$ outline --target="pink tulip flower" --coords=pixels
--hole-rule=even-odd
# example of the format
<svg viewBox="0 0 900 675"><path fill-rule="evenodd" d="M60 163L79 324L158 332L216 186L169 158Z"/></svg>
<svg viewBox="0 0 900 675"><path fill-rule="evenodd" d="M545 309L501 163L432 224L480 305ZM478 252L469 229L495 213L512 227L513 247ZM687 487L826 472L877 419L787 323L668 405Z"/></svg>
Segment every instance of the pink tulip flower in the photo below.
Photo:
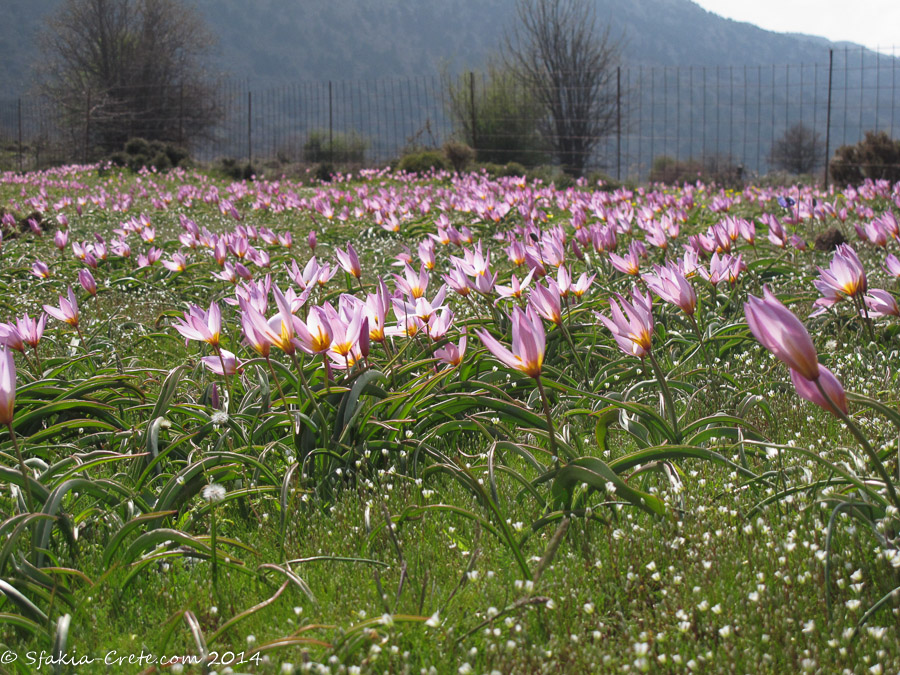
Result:
<svg viewBox="0 0 900 675"><path fill-rule="evenodd" d="M498 302L504 298L517 299L521 298L523 291L527 288L531 281L533 276L533 271L529 273L521 283L515 274L512 274L510 286L499 285L495 285L495 292L499 295Z"/></svg>
<svg viewBox="0 0 900 675"><path fill-rule="evenodd" d="M235 355L231 352L221 348L219 355L213 356L205 356L200 359L204 366L212 372L218 375L225 376L233 376L242 370L242 365Z"/></svg>
<svg viewBox="0 0 900 675"><path fill-rule="evenodd" d="M518 307L514 307L512 317L512 352L505 347L485 330L476 330L476 333L488 350L502 363L531 377L539 378L541 373L545 350L545 333L541 319L531 307L524 312Z"/></svg>
<svg viewBox="0 0 900 675"><path fill-rule="evenodd" d="M464 297L470 295L471 289L471 283L468 277L459 267L456 266L447 274L442 275L444 282L456 293ZM496 286L494 288L500 288Z"/></svg>
<svg viewBox="0 0 900 675"><path fill-rule="evenodd" d="M261 356L267 358L271 351L272 343L267 334L265 318L253 307L249 303L245 302L242 306L241 323L246 342L249 346Z"/></svg>
<svg viewBox="0 0 900 675"><path fill-rule="evenodd" d="M357 279L361 279L361 268L358 256L351 244L348 244L346 252L339 249L335 250L338 262L344 271Z"/></svg>
<svg viewBox="0 0 900 675"><path fill-rule="evenodd" d="M180 253L174 253L171 261L162 261L162 265L167 269L173 272L183 272L187 266L187 262L185 256Z"/></svg>
<svg viewBox="0 0 900 675"><path fill-rule="evenodd" d="M630 246L628 251L624 257L611 252L609 254L610 261L614 268L630 276L635 276L639 274L640 270L640 257L636 247Z"/></svg>
<svg viewBox="0 0 900 675"><path fill-rule="evenodd" d="M32 266L32 274L38 278L45 279L50 276L50 272L49 268L46 263L36 259Z"/></svg>
<svg viewBox="0 0 900 675"><path fill-rule="evenodd" d="M96 296L97 290L96 282L90 271L86 269L80 269L78 272L78 278L81 285L91 296Z"/></svg>
<svg viewBox="0 0 900 675"><path fill-rule="evenodd" d="M444 363L454 367L461 364L465 354L467 346L467 335L464 329L458 346L450 342L443 347L435 350L434 356Z"/></svg>
<svg viewBox="0 0 900 675"><path fill-rule="evenodd" d="M396 282L397 288L401 290L404 294L413 299L424 296L429 282L429 277L427 269L422 265L418 274L408 263L404 268L404 274L402 277L396 274L392 275Z"/></svg>
<svg viewBox="0 0 900 675"><path fill-rule="evenodd" d="M16 320L16 327L24 343L35 349L42 338L46 323L47 315L42 313L38 319L33 319L26 314Z"/></svg>
<svg viewBox="0 0 900 675"><path fill-rule="evenodd" d="M25 345L23 338L16 325L11 322L9 323L0 324L0 346L15 350L24 353L25 349Z"/></svg>
<svg viewBox="0 0 900 675"><path fill-rule="evenodd" d="M318 354L327 351L331 346L333 338L333 331L329 316L321 306L312 306L305 322L296 316L293 317L293 327L296 334L295 344L309 354Z"/></svg>
<svg viewBox="0 0 900 675"><path fill-rule="evenodd" d="M889 292L881 289L872 289L864 298L866 306L871 317L893 316L900 316L900 309L896 300Z"/></svg>
<svg viewBox="0 0 900 675"><path fill-rule="evenodd" d="M690 283L686 280L676 265L670 262L666 267L655 266L656 274L644 274L643 279L649 288L655 292L662 299L677 306L688 315L693 315L697 306L697 295Z"/></svg>
<svg viewBox="0 0 900 675"><path fill-rule="evenodd" d="M845 243L838 246L828 270L819 269L820 278L813 282L816 288L824 295L813 304L820 309L813 313L813 316L820 314L833 305L847 297L854 297L865 294L867 289L867 280L865 270L854 249Z"/></svg>
<svg viewBox="0 0 900 675"><path fill-rule="evenodd" d="M830 370L823 366L819 365L819 374L818 381L827 396L823 396L815 381L805 378L795 370L791 369L791 378L798 396L819 406L828 412L840 416L834 405L845 415L849 413L845 391L840 383Z"/></svg>
<svg viewBox="0 0 900 675"><path fill-rule="evenodd" d="M627 354L643 358L651 349L651 340L654 328L654 324L651 308L651 300L648 293L645 297L635 288L631 292L633 303L630 303L617 293L618 303L614 300L610 300L611 320L598 312L597 317L612 333L615 340L622 351Z"/></svg>
<svg viewBox="0 0 900 675"><path fill-rule="evenodd" d="M746 319L750 330L760 343L786 365L804 378L813 381L819 377L820 368L815 347L803 323L774 296L769 289L765 287L763 299L751 295L744 306Z"/></svg>
<svg viewBox="0 0 900 675"><path fill-rule="evenodd" d="M888 254L885 261L884 269L892 276L896 278L900 278L900 260L893 254Z"/></svg>
<svg viewBox="0 0 900 675"><path fill-rule="evenodd" d="M589 278L586 273L582 273L577 281L570 288L571 293L578 299L582 298L589 289L597 274L592 274Z"/></svg>
<svg viewBox="0 0 900 675"><path fill-rule="evenodd" d="M54 237L54 243L57 248L62 252L66 248L68 241L68 230L59 229L55 232Z"/></svg>
<svg viewBox="0 0 900 675"><path fill-rule="evenodd" d="M70 285L67 292L67 299L59 295L59 308L47 305L43 305L44 311L52 317L69 324L77 329L80 317L77 300Z"/></svg>
<svg viewBox="0 0 900 675"><path fill-rule="evenodd" d="M175 328L185 339L186 345L189 340L195 340L208 343L214 348L218 348L220 344L221 320L221 312L217 303L211 302L208 312L193 304L188 312L184 312L184 318L175 320Z"/></svg>
<svg viewBox="0 0 900 675"><path fill-rule="evenodd" d="M18 318L15 323L11 322L0 324L0 344L24 353L26 345L36 348L43 334L46 322L46 314L41 313L40 318L36 320L27 315Z"/></svg>
<svg viewBox="0 0 900 675"><path fill-rule="evenodd" d="M562 323L561 291L556 281L547 276L547 286L538 283L532 290L529 296L530 304L541 317L557 325Z"/></svg>

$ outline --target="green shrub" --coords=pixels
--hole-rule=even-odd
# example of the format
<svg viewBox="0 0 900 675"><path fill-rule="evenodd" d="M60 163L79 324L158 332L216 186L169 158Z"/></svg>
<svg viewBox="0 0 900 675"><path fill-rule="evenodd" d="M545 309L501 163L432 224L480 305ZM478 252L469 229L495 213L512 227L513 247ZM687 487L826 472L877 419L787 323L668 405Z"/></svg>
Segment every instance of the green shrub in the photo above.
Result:
<svg viewBox="0 0 900 675"><path fill-rule="evenodd" d="M530 181L539 180L545 185L553 184L560 189L566 189L575 185L576 181L574 177L565 173L561 167L557 165L542 165L532 169L527 172L527 177Z"/></svg>
<svg viewBox="0 0 900 675"><path fill-rule="evenodd" d="M654 158L649 177L650 183L663 183L673 185L696 182L699 176L703 174L703 166L699 161L692 159L678 160L669 156L663 155Z"/></svg>
<svg viewBox="0 0 900 675"><path fill-rule="evenodd" d="M125 168L128 164L128 156L126 152L122 151L117 151L108 156L108 161L114 166L121 167Z"/></svg>
<svg viewBox="0 0 900 675"><path fill-rule="evenodd" d="M405 154L401 159L397 167L398 170L413 173L423 174L432 169L439 170L448 170L451 168L450 164L447 160L439 151L433 150L424 150Z"/></svg>
<svg viewBox="0 0 900 675"><path fill-rule="evenodd" d="M363 163L368 144L367 140L355 132L333 134L330 139L328 130L312 130L303 145L303 156L305 161L312 163L328 162L336 164L357 163Z"/></svg>
<svg viewBox="0 0 900 675"><path fill-rule="evenodd" d="M527 169L520 162L511 161L501 168L500 177L518 177L527 175Z"/></svg>
<svg viewBox="0 0 900 675"><path fill-rule="evenodd" d="M150 144L146 139L136 137L128 140L124 145L124 152L128 155L133 157L138 156L150 156Z"/></svg>
<svg viewBox="0 0 900 675"><path fill-rule="evenodd" d="M539 124L545 117L543 110L537 101L516 79L512 73L501 68L490 66L487 77L472 80L470 74L466 74L449 90L450 110L458 133L476 152L478 161L483 163L504 164L514 161L526 166L534 166L548 161L547 145L540 132Z"/></svg>
<svg viewBox="0 0 900 675"><path fill-rule="evenodd" d="M476 155L475 151L468 145L458 141L452 140L443 144L442 150L445 157L452 166L454 170L461 174L464 171L474 162Z"/></svg>
<svg viewBox="0 0 900 675"><path fill-rule="evenodd" d="M244 164L239 163L235 158L222 158L219 162L219 171L227 177L233 180L249 180L257 173L252 164L248 163Z"/></svg>
<svg viewBox="0 0 900 675"><path fill-rule="evenodd" d="M744 177L744 167L737 163L729 156L724 155L705 157L702 162L693 158L682 160L663 155L654 159L648 179L651 183L662 183L674 185L680 185L686 183L695 183L698 179L703 181L716 183L723 186L737 188L743 184Z"/></svg>
<svg viewBox="0 0 900 675"><path fill-rule="evenodd" d="M839 147L830 163L830 168L833 180L840 184L860 184L866 179L886 179L893 183L900 180L900 141L893 141L886 132L870 132L865 133L865 138L855 145L847 145Z"/></svg>
<svg viewBox="0 0 900 675"><path fill-rule="evenodd" d="M154 167L159 171L166 171L174 167L181 166L189 159L189 154L186 148L174 144L156 140L150 141L137 137L128 139L121 150L108 155L106 159L113 165L127 167L135 173L145 167Z"/></svg>
<svg viewBox="0 0 900 675"><path fill-rule="evenodd" d="M161 172L166 171L172 168L172 163L167 153L160 151L154 155L147 165L155 168Z"/></svg>
<svg viewBox="0 0 900 675"><path fill-rule="evenodd" d="M484 163L480 163L479 168L485 172L489 177L494 178L500 177L504 169L503 165L489 162Z"/></svg>
<svg viewBox="0 0 900 675"><path fill-rule="evenodd" d="M314 174L319 181L326 182L330 182L332 177L336 170L333 164L329 162L320 162L315 168Z"/></svg>

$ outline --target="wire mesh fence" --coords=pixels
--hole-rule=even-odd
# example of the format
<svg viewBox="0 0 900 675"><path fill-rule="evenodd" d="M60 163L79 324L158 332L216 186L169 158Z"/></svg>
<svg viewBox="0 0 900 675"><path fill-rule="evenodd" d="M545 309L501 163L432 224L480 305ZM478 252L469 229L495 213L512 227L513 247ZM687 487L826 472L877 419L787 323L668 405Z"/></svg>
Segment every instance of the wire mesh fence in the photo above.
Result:
<svg viewBox="0 0 900 675"><path fill-rule="evenodd" d="M492 162L552 163L559 126L549 120L533 94L512 78L489 73L468 73L457 76L431 76L360 81L303 82L259 89L245 81L222 81L202 111L183 103L191 98L178 88L150 91L140 85L119 88L114 92L88 92L63 104L35 96L0 101L0 167L24 171L64 163L95 161L121 149L124 140L139 136L186 146L195 160L209 162L226 159L259 167L269 163L322 162L384 165L411 149L438 148L453 138L467 143ZM618 69L603 100L615 122L601 138L577 139L587 167L620 179L646 179L653 167L692 162L698 166L729 166L747 175L762 175L777 167L776 144L800 124L816 143L811 170L820 171L837 146L857 143L867 131L884 131L893 138L900 129L897 56L860 49L825 50L820 63L746 66L624 66ZM558 91L563 99L578 92Z"/></svg>

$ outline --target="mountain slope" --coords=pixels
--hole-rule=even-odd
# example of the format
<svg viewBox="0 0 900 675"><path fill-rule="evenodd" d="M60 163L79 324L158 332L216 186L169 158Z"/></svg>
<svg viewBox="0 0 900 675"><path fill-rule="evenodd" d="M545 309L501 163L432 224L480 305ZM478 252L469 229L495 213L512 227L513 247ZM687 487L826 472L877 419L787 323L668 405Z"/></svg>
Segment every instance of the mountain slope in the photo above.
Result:
<svg viewBox="0 0 900 675"><path fill-rule="evenodd" d="M481 68L501 44L504 31L515 19L515 0L421 0L415 4L400 0L331 0L327 5L309 0L194 0L194 5L207 20L220 43L210 69L261 84L302 80L353 80L431 74ZM714 15L688 0L596 0L598 24L609 23L613 35L621 36L625 64L699 66L818 63L827 62L828 41L821 38L772 32ZM27 3L9 2L0 4L0 98L22 94L29 86L29 66L38 56L36 37L45 16L60 4L62 0L31 0Z"/></svg>

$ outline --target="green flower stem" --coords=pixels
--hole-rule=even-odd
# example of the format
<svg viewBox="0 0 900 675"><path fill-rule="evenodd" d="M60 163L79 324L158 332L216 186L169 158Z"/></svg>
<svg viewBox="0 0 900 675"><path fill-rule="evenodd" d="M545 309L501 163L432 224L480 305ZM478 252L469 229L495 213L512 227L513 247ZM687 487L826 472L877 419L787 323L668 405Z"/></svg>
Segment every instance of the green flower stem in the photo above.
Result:
<svg viewBox="0 0 900 675"><path fill-rule="evenodd" d="M559 325L563 332L572 350L575 359L583 373L586 381L589 378L589 374L584 364L579 355L570 331L568 327L564 324L567 323L561 318ZM563 298L566 309L566 316L571 322L571 309L567 297Z"/></svg>
<svg viewBox="0 0 900 675"><path fill-rule="evenodd" d="M830 405L834 414L845 423L875 467L876 471L884 482L894 506L900 509L900 501L893 482L883 464L874 450L859 428L845 412L835 403L822 386L819 377L814 382L819 392Z"/></svg>
<svg viewBox="0 0 900 675"><path fill-rule="evenodd" d="M34 513L33 500L30 486L28 470L25 464L21 449L10 421L7 426L18 459L20 471L23 477L26 503L29 513Z"/></svg>
<svg viewBox="0 0 900 675"><path fill-rule="evenodd" d="M702 332L694 315L695 314L687 314L690 320L701 347L707 365L711 370L712 364L710 360L709 355L705 341L704 341Z"/></svg>
<svg viewBox="0 0 900 675"><path fill-rule="evenodd" d="M232 383L230 378L227 373L223 356L222 355L221 348L217 345L215 345L216 353L219 359L228 394L228 403L233 404L232 397L233 399Z"/></svg>
<svg viewBox="0 0 900 675"><path fill-rule="evenodd" d="M39 355L38 346L36 343L33 347L34 355L38 370L35 374L39 377L43 373L41 360Z"/></svg>
<svg viewBox="0 0 900 675"><path fill-rule="evenodd" d="M864 297L857 295L853 297L854 304L856 305L858 312L863 318L863 322L866 328L870 341L875 342L875 337L873 323L866 307Z"/></svg>
<svg viewBox="0 0 900 675"><path fill-rule="evenodd" d="M677 442L681 443L681 433L679 427L678 419L674 404L673 399L664 374L651 351L647 353L656 378L660 384L667 412L670 419Z"/></svg>
<svg viewBox="0 0 900 675"><path fill-rule="evenodd" d="M544 413L547 420L551 451L554 461L555 467L559 469L559 459L556 444L555 432L550 409L545 391L539 374L535 377L541 398Z"/></svg>
<svg viewBox="0 0 900 675"><path fill-rule="evenodd" d="M216 547L217 541L217 531L216 508L215 504L210 504L210 539L213 591L214 595L218 597L218 572Z"/></svg>
<svg viewBox="0 0 900 675"><path fill-rule="evenodd" d="M283 404L286 413L290 412L289 411L289 407L283 390L277 375L271 363L270 358L268 354L265 354L265 359L274 380Z"/></svg>
<svg viewBox="0 0 900 675"><path fill-rule="evenodd" d="M323 412L320 407L317 399L313 394L300 363L297 358L296 353L292 352L290 355L293 362L294 366L298 373L304 392L310 399L316 412L316 415L319 419L322 425L323 433L326 423L326 419Z"/></svg>

